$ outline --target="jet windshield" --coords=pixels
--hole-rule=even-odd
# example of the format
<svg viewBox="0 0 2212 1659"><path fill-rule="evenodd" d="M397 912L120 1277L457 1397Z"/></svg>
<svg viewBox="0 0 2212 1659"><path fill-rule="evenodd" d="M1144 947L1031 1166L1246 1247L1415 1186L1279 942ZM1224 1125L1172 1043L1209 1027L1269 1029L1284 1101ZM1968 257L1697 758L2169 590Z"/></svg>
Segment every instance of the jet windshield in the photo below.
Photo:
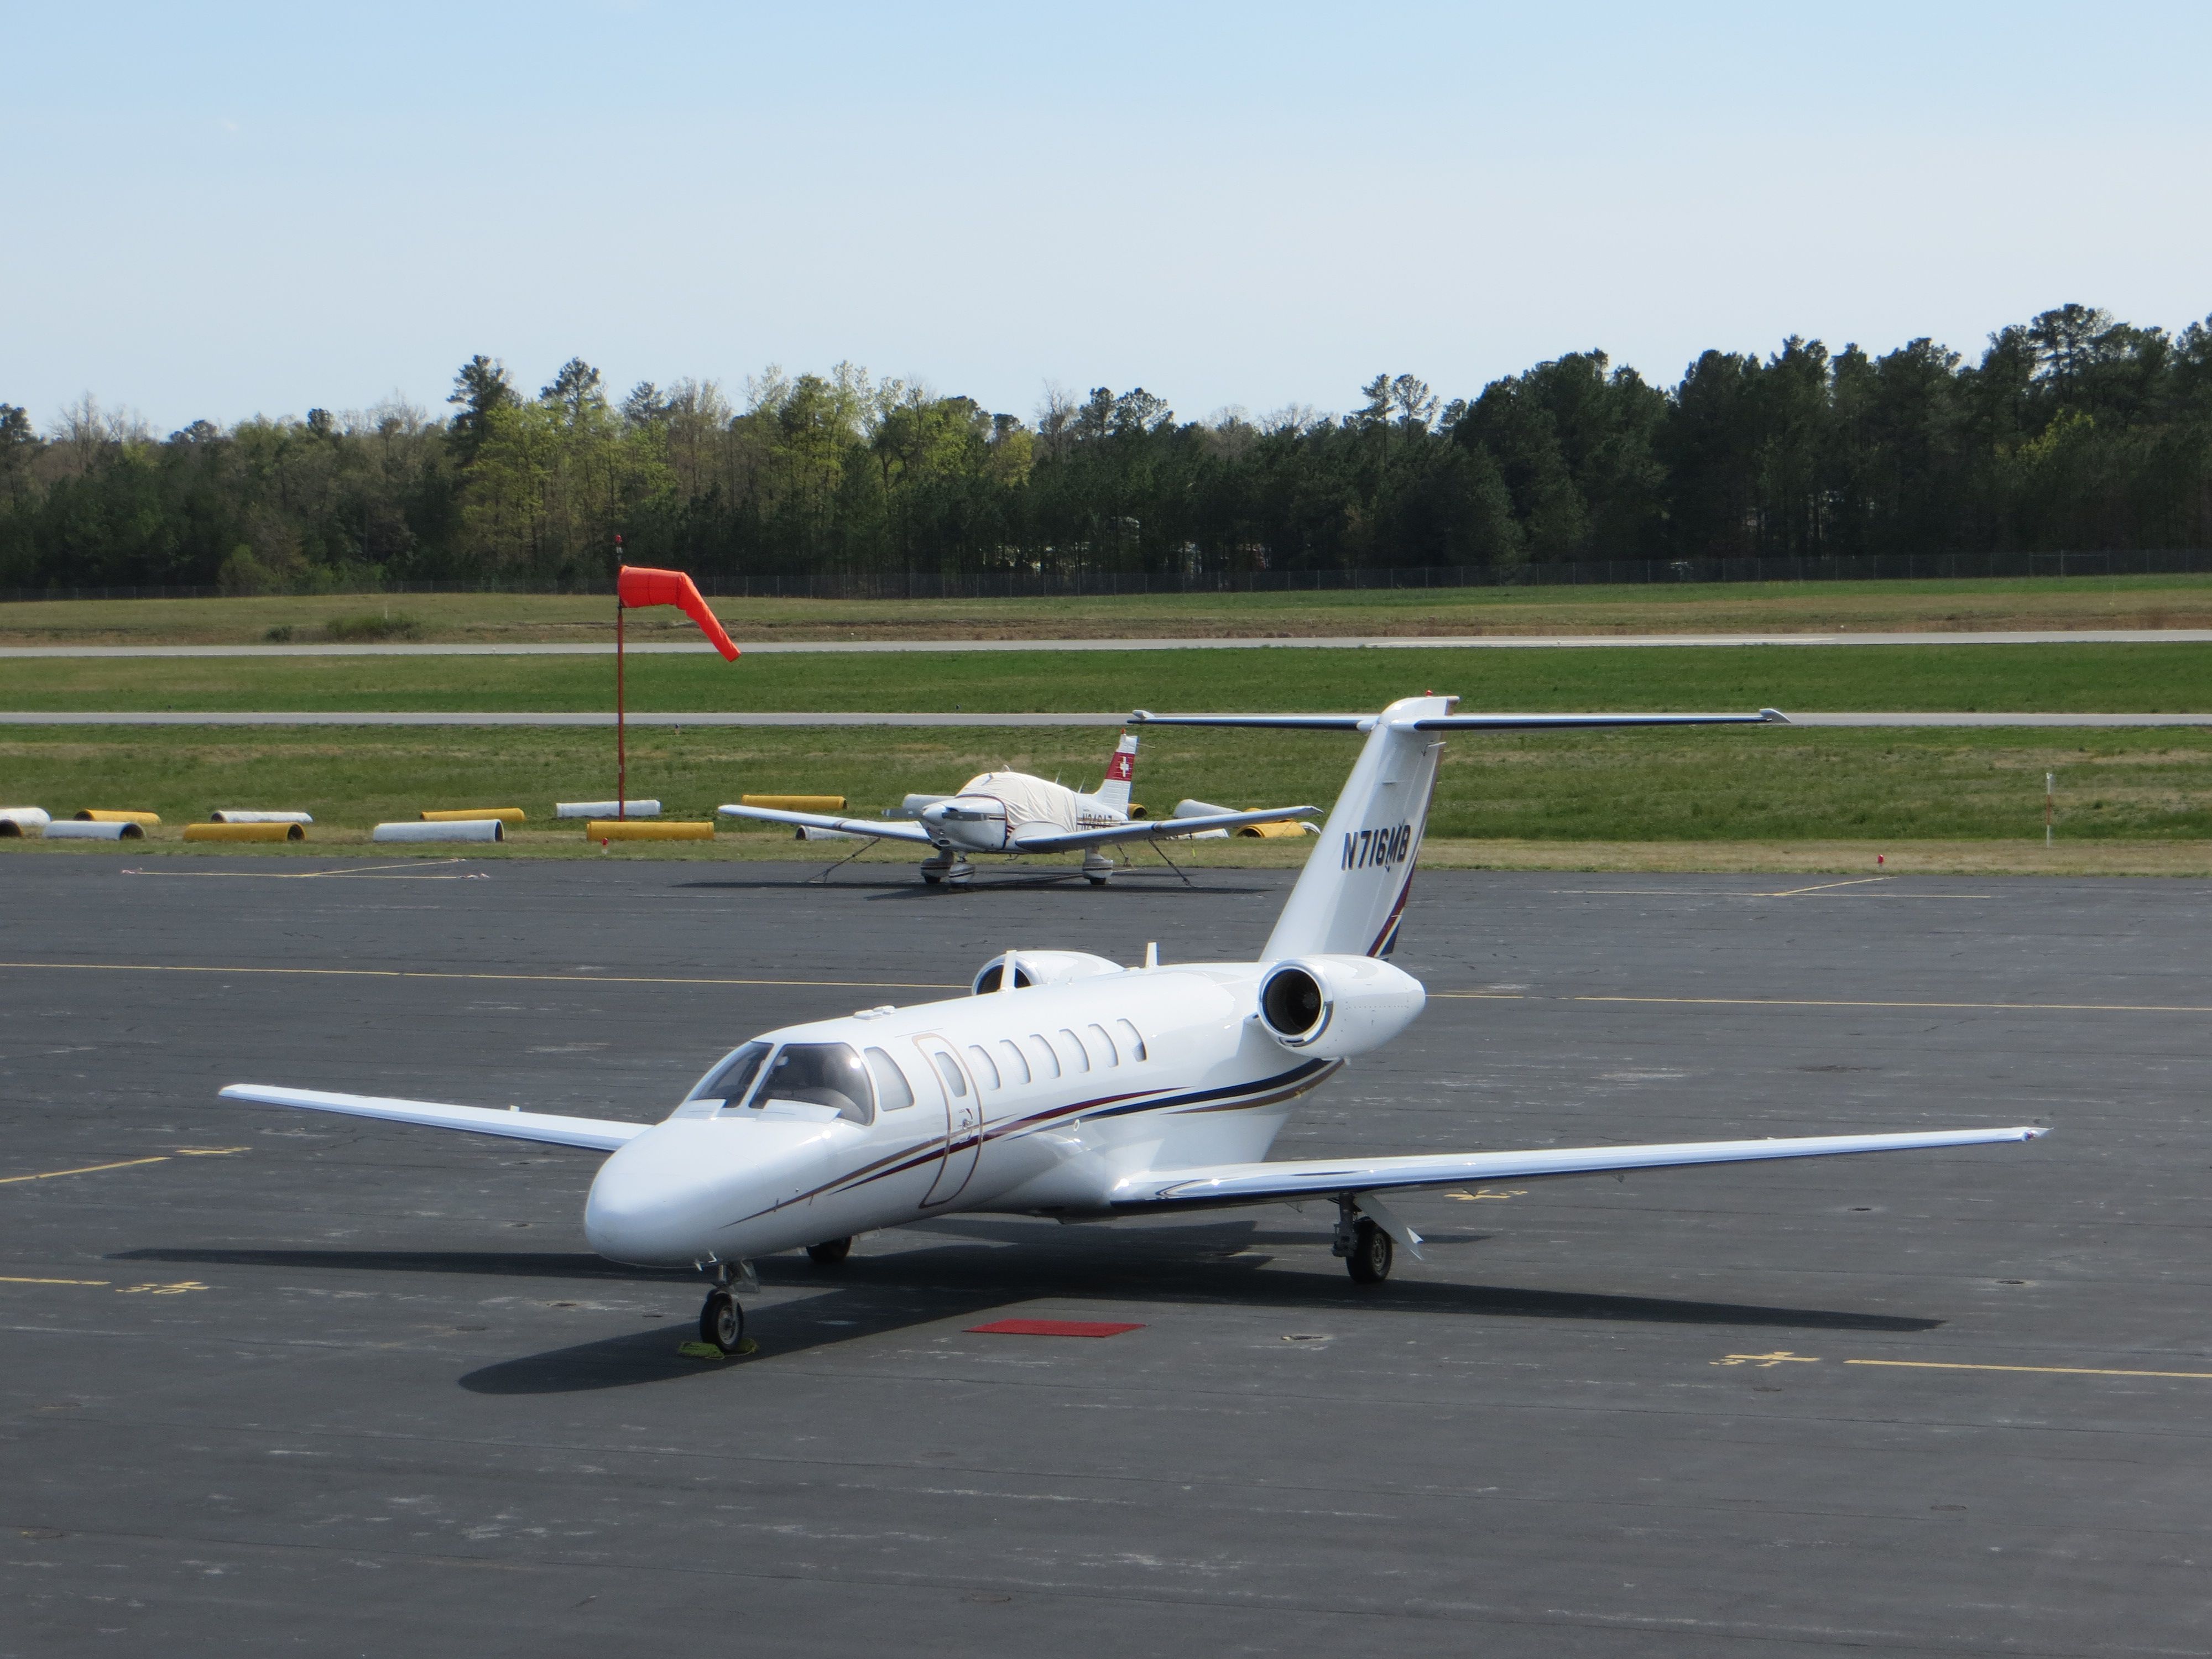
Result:
<svg viewBox="0 0 2212 1659"><path fill-rule="evenodd" d="M750 1087L774 1045L757 1039L733 1051L698 1082L673 1115L681 1117L710 1117L725 1104L741 1105Z"/></svg>
<svg viewBox="0 0 2212 1659"><path fill-rule="evenodd" d="M841 1043L793 1043L780 1048L752 1103L760 1107L775 1101L796 1102L831 1109L838 1117L865 1125L873 1121L872 1094L866 1068L851 1046Z"/></svg>

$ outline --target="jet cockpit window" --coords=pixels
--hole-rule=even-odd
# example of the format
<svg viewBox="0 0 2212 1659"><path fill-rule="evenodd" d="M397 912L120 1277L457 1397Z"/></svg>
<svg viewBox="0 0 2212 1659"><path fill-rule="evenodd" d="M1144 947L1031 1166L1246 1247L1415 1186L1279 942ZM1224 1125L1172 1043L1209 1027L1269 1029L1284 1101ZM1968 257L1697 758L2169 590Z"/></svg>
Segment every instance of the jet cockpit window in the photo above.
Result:
<svg viewBox="0 0 2212 1659"><path fill-rule="evenodd" d="M864 1126L873 1121L872 1096L866 1071L855 1050L844 1043L790 1043L781 1047L753 1097L752 1107L763 1109L772 1102L793 1102L830 1109L837 1116Z"/></svg>
<svg viewBox="0 0 2212 1659"><path fill-rule="evenodd" d="M711 1117L726 1105L740 1106L760 1067L771 1051L772 1044L757 1040L740 1047L725 1058L693 1087L674 1115L679 1117Z"/></svg>

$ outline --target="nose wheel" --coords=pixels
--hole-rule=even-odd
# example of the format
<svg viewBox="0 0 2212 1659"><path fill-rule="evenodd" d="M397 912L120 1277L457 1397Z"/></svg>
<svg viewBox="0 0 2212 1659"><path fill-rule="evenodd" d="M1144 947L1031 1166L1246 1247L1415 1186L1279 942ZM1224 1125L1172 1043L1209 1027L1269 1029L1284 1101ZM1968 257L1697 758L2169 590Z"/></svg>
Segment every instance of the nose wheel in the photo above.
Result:
<svg viewBox="0 0 2212 1659"><path fill-rule="evenodd" d="M700 1323L700 1340L728 1355L739 1352L744 1339L745 1321L743 1310L731 1290L719 1285L709 1292L702 1308Z"/></svg>

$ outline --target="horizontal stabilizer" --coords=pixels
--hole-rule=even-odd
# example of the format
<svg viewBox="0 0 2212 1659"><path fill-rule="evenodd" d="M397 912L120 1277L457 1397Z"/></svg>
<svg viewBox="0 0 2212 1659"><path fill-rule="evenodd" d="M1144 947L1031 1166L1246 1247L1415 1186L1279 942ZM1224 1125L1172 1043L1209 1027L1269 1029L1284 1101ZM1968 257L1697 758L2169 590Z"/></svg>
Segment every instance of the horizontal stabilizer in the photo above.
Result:
<svg viewBox="0 0 2212 1659"><path fill-rule="evenodd" d="M916 823L798 812L738 805L722 805L716 809L719 814L836 832L870 839L885 839L928 845L931 836Z"/></svg>
<svg viewBox="0 0 2212 1659"><path fill-rule="evenodd" d="M253 1085L240 1083L221 1090L222 1098L363 1117L605 1152L614 1151L652 1126L630 1122Z"/></svg>
<svg viewBox="0 0 2212 1659"><path fill-rule="evenodd" d="M1208 830L1224 831L1246 825L1310 817L1318 811L1312 805L1209 816L1140 820L1097 830L1068 832L1047 825L1032 826L1033 833L1016 833L1012 850L1026 853L1053 853L1134 841L1150 841L1194 836Z"/></svg>
<svg viewBox="0 0 2212 1659"><path fill-rule="evenodd" d="M2041 1127L2019 1127L1972 1130L1789 1138L1516 1152L1261 1163L1149 1172L1120 1182L1110 1201L1115 1209L1171 1209L1327 1197L1338 1194L1793 1158L1931 1149L2033 1140L2048 1132Z"/></svg>

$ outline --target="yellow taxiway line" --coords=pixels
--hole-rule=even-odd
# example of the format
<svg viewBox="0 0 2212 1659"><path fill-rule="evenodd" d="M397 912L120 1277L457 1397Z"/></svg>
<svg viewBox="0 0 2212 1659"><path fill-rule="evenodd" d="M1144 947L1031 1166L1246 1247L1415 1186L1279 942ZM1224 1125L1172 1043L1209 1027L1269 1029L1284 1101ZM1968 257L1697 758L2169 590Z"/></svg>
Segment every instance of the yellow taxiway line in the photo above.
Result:
<svg viewBox="0 0 2212 1659"><path fill-rule="evenodd" d="M561 975L423 970L338 969L295 967L29 962L0 962L0 969L45 971L82 970L86 971L353 977L388 979L587 984L628 984L823 988L968 989L964 983L600 975Z"/></svg>
<svg viewBox="0 0 2212 1659"><path fill-rule="evenodd" d="M119 1162L52 1171L0 1177L0 1185L43 1180L139 1166L168 1160L169 1155L161 1155ZM72 1281L20 1281L24 1282L76 1282Z"/></svg>
<svg viewBox="0 0 2212 1659"><path fill-rule="evenodd" d="M2194 1372L2096 1368L1906 1361L1848 1358L1841 1363L1849 1365L1939 1370L2027 1373L2032 1374L2200 1380L2212 1380L2212 1372Z"/></svg>

